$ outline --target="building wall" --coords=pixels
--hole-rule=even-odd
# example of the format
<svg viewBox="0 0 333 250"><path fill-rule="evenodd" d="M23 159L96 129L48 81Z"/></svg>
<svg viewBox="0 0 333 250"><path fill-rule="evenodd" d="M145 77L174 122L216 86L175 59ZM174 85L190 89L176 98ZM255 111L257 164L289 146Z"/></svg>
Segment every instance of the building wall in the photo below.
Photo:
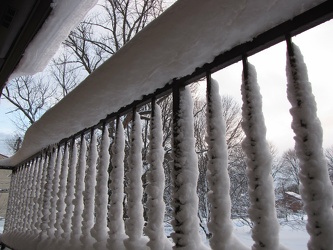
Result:
<svg viewBox="0 0 333 250"><path fill-rule="evenodd" d="M10 186L11 172L10 170L0 170L0 189L9 189ZM4 193L1 193L0 191L0 217L5 217L7 208L8 198L8 192ZM1 154L0 155L0 159L2 159L7 158L7 157Z"/></svg>

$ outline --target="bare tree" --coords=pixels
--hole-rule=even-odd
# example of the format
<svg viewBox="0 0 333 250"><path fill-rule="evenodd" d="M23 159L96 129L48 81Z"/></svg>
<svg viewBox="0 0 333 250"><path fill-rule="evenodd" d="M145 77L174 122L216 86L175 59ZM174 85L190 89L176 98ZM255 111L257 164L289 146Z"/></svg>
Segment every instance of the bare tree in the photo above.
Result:
<svg viewBox="0 0 333 250"><path fill-rule="evenodd" d="M282 155L281 164L281 173L283 177L284 181L284 189L287 191L291 191L296 193L299 194L299 189L300 181L298 173L299 175L299 159L297 158L296 151L293 149L289 149Z"/></svg>
<svg viewBox="0 0 333 250"><path fill-rule="evenodd" d="M55 88L51 86L50 82L46 78L42 76L33 77L27 76L29 77L21 77L17 78L12 81L6 86L4 90L3 95L9 102L13 104L15 108L10 112L16 114L16 119L12 121L20 132L20 133L24 133L28 127L38 120L45 111L50 108L54 100L53 96L55 92Z"/></svg>
<svg viewBox="0 0 333 250"><path fill-rule="evenodd" d="M73 54L70 62L78 64L90 75L104 60L112 55L116 52L123 46L151 21L163 12L165 7L171 4L164 0L143 0L139 1L127 0L106 0L100 6L99 11L85 20L72 32L64 43L65 47Z"/></svg>
<svg viewBox="0 0 333 250"><path fill-rule="evenodd" d="M77 86L80 80L79 73L78 69L72 64L70 62L69 55L65 52L63 52L59 57L52 59L52 63L50 69L50 74L55 84L58 89L58 92L60 92L60 97L57 98L57 101L61 99Z"/></svg>

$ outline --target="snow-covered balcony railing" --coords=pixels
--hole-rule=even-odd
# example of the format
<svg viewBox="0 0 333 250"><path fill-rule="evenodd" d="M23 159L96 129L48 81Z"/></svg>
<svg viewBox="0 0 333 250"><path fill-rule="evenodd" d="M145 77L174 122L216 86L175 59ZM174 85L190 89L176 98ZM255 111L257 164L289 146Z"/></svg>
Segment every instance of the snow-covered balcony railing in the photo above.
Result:
<svg viewBox="0 0 333 250"><path fill-rule="evenodd" d="M333 249L333 213L333 193L321 144L322 137L320 124L316 115L315 102L300 49L291 42L291 36L331 18L333 10L328 0L304 12L296 12L301 7L294 6L294 11L299 14L276 24L276 26L238 44L209 61L200 62L202 67L192 68L191 74L175 79L152 93L146 92L143 98L115 111L91 127L84 129L65 139L54 141L38 136L34 139L50 142L43 150L14 165L11 183L10 195L4 233L0 241L14 249L199 249L247 249L233 233L229 188L230 182L227 169L228 157L225 128L217 82L210 77L212 73L239 60L243 61L243 76L240 82L243 100L242 113L242 125L245 135L242 145L246 156L250 202L249 217L253 223L253 249L287 249L279 243L279 228L275 208L274 190L271 172L271 157L268 144L265 138L265 128L261 97L254 66L247 62L248 56L286 38L287 55L288 97L291 104L292 126L295 133L295 148L300 161L301 196L308 219L307 229L310 236L309 249ZM196 138L194 132L193 102L189 84L204 77L207 85L206 106L207 181L209 189L207 196L210 209L208 228L211 235L208 246L204 245L199 234L197 182L199 177L197 153L195 149ZM178 8L182 14L190 5L202 14L201 18L213 16L214 4L207 9L194 1L179 1ZM44 121L53 115L61 118L60 110L65 112L62 103L46 114ZM73 105L80 104L80 96L73 92L63 103ZM172 176L170 194L163 194L167 183L165 171L170 171ZM171 239L167 238L164 226L166 220L171 220L172 228ZM153 24L137 38L145 41L145 34L157 27ZM131 43L115 60L122 61L121 54L132 53ZM169 106L161 105L172 102L172 112L162 119L162 113L168 111ZM177 3L171 10L170 18L177 14ZM111 92L108 97L117 99L118 92ZM61 127L67 131L66 121L59 121ZM108 74L99 69L95 75L98 79L99 74ZM162 15L162 20L171 22L167 15ZM165 216L171 208L171 219ZM170 123L170 130L166 130L166 123ZM28 146L35 147L30 139ZM127 93L131 100L133 93Z"/></svg>

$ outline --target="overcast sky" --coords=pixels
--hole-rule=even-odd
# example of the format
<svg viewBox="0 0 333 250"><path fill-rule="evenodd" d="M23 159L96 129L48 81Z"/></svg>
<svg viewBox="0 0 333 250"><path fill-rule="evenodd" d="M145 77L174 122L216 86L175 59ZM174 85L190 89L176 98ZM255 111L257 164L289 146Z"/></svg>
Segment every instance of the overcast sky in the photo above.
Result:
<svg viewBox="0 0 333 250"><path fill-rule="evenodd" d="M275 145L280 153L294 146L293 137L293 133L290 127L291 119L289 112L290 105L287 99L286 92L286 78L285 74L286 56L286 44L283 42L249 58L249 62L253 64L256 68L263 98L263 105L265 118L267 129L267 139ZM329 21L292 39L300 47L305 59L308 68L309 78L312 84L314 94L316 98L318 110L318 115L322 123L324 131L324 148L333 145L333 116L332 77L333 65L332 61L333 55L333 21ZM241 63L237 63L212 75L221 84L220 91L222 95L226 94L232 96L241 104L240 86L241 82L241 74L242 68ZM11 122L12 116L7 114L13 108L6 100L1 100L0 107L0 153L5 154L10 154L5 143L5 138L15 133L15 128Z"/></svg>
<svg viewBox="0 0 333 250"><path fill-rule="evenodd" d="M257 71L258 80L263 98L263 109L267 130L267 139L275 145L280 153L288 149L294 147L293 134L291 127L290 105L287 99L286 90L286 76L285 72L286 58L286 44L284 42L272 47L249 58L249 62L255 66ZM318 116L322 123L324 134L324 147L328 147L333 145L333 79L332 75L333 71L333 22L332 20L297 36L292 39L300 48L308 68L309 79L312 84L313 92L316 99L318 111ZM240 91L242 64L237 63L214 74L213 77L220 82L220 93L233 96L241 105L241 95Z"/></svg>

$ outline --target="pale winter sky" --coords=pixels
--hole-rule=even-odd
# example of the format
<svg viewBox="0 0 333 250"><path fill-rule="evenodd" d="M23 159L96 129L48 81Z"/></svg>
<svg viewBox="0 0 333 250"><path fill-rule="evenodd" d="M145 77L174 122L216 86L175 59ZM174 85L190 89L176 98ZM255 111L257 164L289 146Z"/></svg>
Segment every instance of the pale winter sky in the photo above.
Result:
<svg viewBox="0 0 333 250"><path fill-rule="evenodd" d="M255 55L249 58L249 62L253 64L256 68L263 98L263 104L268 140L274 144L277 148L279 153L293 147L293 133L290 127L291 119L289 112L290 105L287 99L286 92L286 78L285 74L286 54L286 44L283 42L277 45ZM317 103L318 115L322 123L324 131L324 148L333 145L333 107L332 88L333 79L332 75L333 39L333 22L332 20L303 33L293 38L293 41L300 47L308 67L309 77ZM234 97L241 104L240 88L242 67L240 62L214 74L212 77L219 81L221 95L226 94ZM14 117L7 113L14 108L7 101L2 99L0 103L0 153L5 154L10 154L5 143L5 138L15 133L15 128L10 120Z"/></svg>

